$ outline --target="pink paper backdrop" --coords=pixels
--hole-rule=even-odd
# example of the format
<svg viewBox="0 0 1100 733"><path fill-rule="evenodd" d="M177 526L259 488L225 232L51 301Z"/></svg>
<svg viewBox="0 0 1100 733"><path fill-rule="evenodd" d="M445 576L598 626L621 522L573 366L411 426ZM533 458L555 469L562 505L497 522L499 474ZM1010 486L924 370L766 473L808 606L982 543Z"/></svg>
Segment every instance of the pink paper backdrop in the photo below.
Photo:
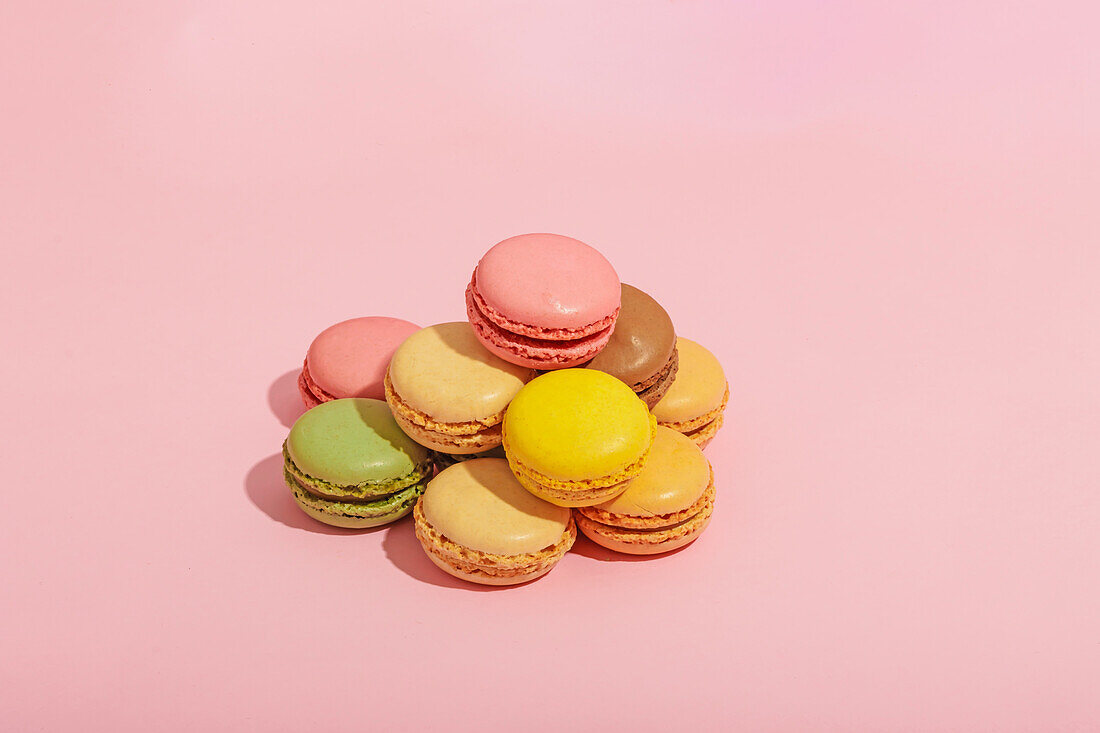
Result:
<svg viewBox="0 0 1100 733"><path fill-rule="evenodd" d="M0 13L0 234L6 508L0 515L0 728L7 730L716 730L1100 730L1100 402L1097 13L1086 3L665 3L195 2L8 3ZM463 317L463 288L482 250L523 231L557 231L587 240L669 308L680 332L709 346L727 366L733 395L724 431L709 450L721 491L711 530L686 551L645 562L610 556L584 541L543 581L490 593L449 580L425 560L407 522L363 535L330 530L300 515L281 486L278 448L298 410L292 379L311 338L332 321L385 313L427 324Z"/></svg>

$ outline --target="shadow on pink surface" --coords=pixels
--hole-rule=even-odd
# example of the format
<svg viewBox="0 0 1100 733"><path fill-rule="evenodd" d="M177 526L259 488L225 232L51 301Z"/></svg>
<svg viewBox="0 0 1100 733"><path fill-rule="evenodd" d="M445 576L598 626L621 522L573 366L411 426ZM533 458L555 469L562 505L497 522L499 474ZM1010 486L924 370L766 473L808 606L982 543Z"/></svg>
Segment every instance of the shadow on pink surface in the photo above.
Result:
<svg viewBox="0 0 1100 733"><path fill-rule="evenodd" d="M255 506L272 519L291 528L329 535L354 535L383 529L357 530L334 527L318 522L307 515L298 507L283 480L283 457L281 452L265 458L252 467L246 476L244 484L246 494Z"/></svg>
<svg viewBox="0 0 1100 733"><path fill-rule="evenodd" d="M382 547L387 557L399 570L418 581L442 587L481 592L502 590L517 586L482 586L452 577L435 566L428 558L415 535L411 516L385 526L362 530L344 529L323 524L306 515L295 503L283 481L283 459L281 451L265 458L252 467L245 478L245 493L253 504L271 519L294 529L329 535L351 535L384 532ZM297 389L298 369L281 374L269 387L267 397L270 410L283 426L290 428L305 410ZM674 555L688 548L682 548L658 555L638 556L619 553L603 548L579 533L571 552L602 562L637 562ZM537 583L539 578L522 584Z"/></svg>
<svg viewBox="0 0 1100 733"><path fill-rule="evenodd" d="M267 393L268 403L271 411L283 426L290 428L305 409L297 386L297 382L301 369L296 369L285 373L276 379L270 386Z"/></svg>
<svg viewBox="0 0 1100 733"><path fill-rule="evenodd" d="M487 592L503 590L518 586L488 586L471 583L449 575L434 565L426 554L415 534L411 517L406 517L388 526L389 530L383 539L382 546L388 559L401 571L418 581L442 587L479 592ZM533 584L540 579L536 579L528 582Z"/></svg>
<svg viewBox="0 0 1100 733"><path fill-rule="evenodd" d="M442 587L482 592L500 590L507 587L481 586L454 578L440 570L429 560L415 535L411 517L406 517L391 524L363 530L346 529L327 525L312 519L297 506L283 480L283 458L281 452L269 456L254 465L245 478L244 486L247 497L259 510L273 520L293 529L329 535L356 535L383 533L382 547L389 561L405 574L419 581Z"/></svg>

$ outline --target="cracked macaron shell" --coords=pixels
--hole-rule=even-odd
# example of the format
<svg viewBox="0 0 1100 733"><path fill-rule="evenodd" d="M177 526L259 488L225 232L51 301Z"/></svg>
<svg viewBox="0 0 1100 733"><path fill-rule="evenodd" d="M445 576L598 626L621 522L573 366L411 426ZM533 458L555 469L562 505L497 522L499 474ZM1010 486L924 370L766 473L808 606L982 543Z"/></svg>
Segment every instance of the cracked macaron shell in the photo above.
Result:
<svg viewBox="0 0 1100 733"><path fill-rule="evenodd" d="M469 549L500 555L516 555L538 552L560 541L567 528L570 517L569 509L553 505L531 494L518 483L505 460L497 458L482 458L461 462L445 469L429 482L421 499L421 506L425 519L438 531L452 541Z"/></svg>
<svg viewBox="0 0 1100 733"><path fill-rule="evenodd" d="M713 354L698 343L679 336L677 342L679 364L675 379L664 396L653 408L653 413L659 423L679 423L695 419L721 407L728 387L727 380L721 365Z"/></svg>
<svg viewBox="0 0 1100 733"><path fill-rule="evenodd" d="M645 455L652 441L651 419L647 407L625 383L603 372L586 369L565 369L544 374L529 382L513 400L504 417L504 447L512 459L552 479L574 481L604 477L622 471Z"/></svg>
<svg viewBox="0 0 1100 733"><path fill-rule="evenodd" d="M355 397L383 399L383 381L386 369L394 352L407 337L419 330L420 326L401 319L378 316L370 316L346 320L331 326L316 336L307 352L304 368L308 374L307 387L310 381L326 394L312 396L322 402L324 397L340 398Z"/></svg>
<svg viewBox="0 0 1100 733"><path fill-rule="evenodd" d="M533 374L531 369L508 362L489 352L478 339L469 323L464 321L440 324L421 329L407 338L395 352L389 368L390 383L394 391L406 404L440 422L469 422L483 420L500 414Z"/></svg>
<svg viewBox="0 0 1100 733"><path fill-rule="evenodd" d="M323 403L303 414L292 427L286 443L287 453L297 467L305 474L337 486L346 486L399 479L421 468L428 460L428 450L401 432L386 402L367 398L345 398Z"/></svg>
<svg viewBox="0 0 1100 733"><path fill-rule="evenodd" d="M580 330L614 315L619 308L620 284L618 276L611 264L599 251L578 240L557 234L538 233L515 236L498 243L482 257L473 276L478 294L493 311L520 324L546 330Z"/></svg>
<svg viewBox="0 0 1100 733"><path fill-rule="evenodd" d="M672 321L667 312L658 302L646 293L624 282L621 287L621 307L614 330L608 343L586 367L613 375L636 389L643 383L662 371L668 363L676 346L676 335Z"/></svg>
<svg viewBox="0 0 1100 733"><path fill-rule="evenodd" d="M667 427L659 426L648 460L643 469L622 494L593 508L613 514L631 517L656 517L686 510L699 500L712 481L710 464L700 448L688 437Z"/></svg>

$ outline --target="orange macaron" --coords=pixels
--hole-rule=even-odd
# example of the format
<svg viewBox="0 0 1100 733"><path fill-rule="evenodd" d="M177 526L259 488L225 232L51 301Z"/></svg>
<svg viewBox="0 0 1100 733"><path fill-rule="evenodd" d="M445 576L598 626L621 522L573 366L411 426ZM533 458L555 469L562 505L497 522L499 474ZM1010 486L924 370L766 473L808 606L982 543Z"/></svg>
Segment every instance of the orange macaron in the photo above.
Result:
<svg viewBox="0 0 1100 733"><path fill-rule="evenodd" d="M669 428L659 426L647 464L625 491L609 501L593 506L576 508L574 512L579 531L598 544L619 552L644 555L667 552L690 544L706 529L714 509L715 491L713 471L701 448L688 437Z"/></svg>

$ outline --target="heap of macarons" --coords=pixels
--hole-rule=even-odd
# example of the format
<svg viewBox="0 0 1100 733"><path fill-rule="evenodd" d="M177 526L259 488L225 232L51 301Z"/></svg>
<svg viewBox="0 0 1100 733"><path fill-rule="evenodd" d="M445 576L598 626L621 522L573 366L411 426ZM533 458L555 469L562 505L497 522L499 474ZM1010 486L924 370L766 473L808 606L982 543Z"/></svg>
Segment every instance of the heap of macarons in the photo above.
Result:
<svg viewBox="0 0 1100 733"><path fill-rule="evenodd" d="M362 317L338 323L319 334L309 347L297 384L307 410L293 425L283 447L285 481L300 509L317 521L344 528L370 528L413 515L412 528L430 560L446 573L475 583L511 586L546 574L574 544L578 530L594 542L616 552L638 555L661 554L690 544L707 528L715 503L714 474L703 450L721 426L729 392L723 369L713 354L697 343L677 335L667 311L646 292L622 282L604 255L576 239L552 234L526 234L497 243L478 262L465 293L467 320L423 327L392 317Z"/></svg>

